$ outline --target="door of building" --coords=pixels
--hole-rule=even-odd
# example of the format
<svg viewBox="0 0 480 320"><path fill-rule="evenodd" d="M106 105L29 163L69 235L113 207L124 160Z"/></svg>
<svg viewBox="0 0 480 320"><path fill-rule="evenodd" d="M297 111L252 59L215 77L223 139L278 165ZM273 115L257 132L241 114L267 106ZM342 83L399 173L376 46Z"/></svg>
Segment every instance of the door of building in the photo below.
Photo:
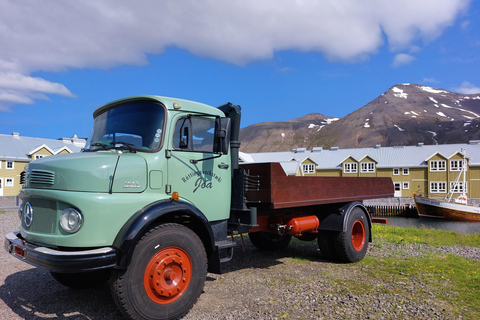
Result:
<svg viewBox="0 0 480 320"><path fill-rule="evenodd" d="M401 197L402 195L401 187L401 183L399 182L395 182L394 185L394 197Z"/></svg>
<svg viewBox="0 0 480 320"><path fill-rule="evenodd" d="M3 196L3 178L0 178L0 196Z"/></svg>

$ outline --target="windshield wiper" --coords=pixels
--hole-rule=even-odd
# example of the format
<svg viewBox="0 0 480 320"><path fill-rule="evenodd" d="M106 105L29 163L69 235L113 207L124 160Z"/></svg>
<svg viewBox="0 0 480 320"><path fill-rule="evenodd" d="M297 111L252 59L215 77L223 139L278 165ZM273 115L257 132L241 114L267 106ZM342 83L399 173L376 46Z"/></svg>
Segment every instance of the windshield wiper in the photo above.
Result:
<svg viewBox="0 0 480 320"><path fill-rule="evenodd" d="M109 144L113 146L111 147L114 149L126 149L124 148L115 146L118 144L120 144L126 147L130 152L135 153L136 153L136 150L131 147L135 145L133 144L121 141L114 141L116 142L112 142Z"/></svg>
<svg viewBox="0 0 480 320"><path fill-rule="evenodd" d="M102 147L102 149L107 150L109 150L109 146L106 144L104 144L99 141L98 141L91 144L90 147ZM93 152L98 150L100 149L93 150L89 148L87 149L83 149L83 152Z"/></svg>

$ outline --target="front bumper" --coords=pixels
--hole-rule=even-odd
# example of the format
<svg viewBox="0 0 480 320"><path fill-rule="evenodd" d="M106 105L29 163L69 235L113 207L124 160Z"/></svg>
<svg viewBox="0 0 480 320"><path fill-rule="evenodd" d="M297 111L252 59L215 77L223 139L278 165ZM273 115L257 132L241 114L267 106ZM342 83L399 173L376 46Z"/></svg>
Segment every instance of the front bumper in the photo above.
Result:
<svg viewBox="0 0 480 320"><path fill-rule="evenodd" d="M24 240L19 237L19 232L15 232L5 235L4 246L6 251L15 257L37 267L44 268L51 272L68 273L84 272L113 267L116 265L117 258L115 249L108 247L87 250L73 251L62 251L34 245Z"/></svg>

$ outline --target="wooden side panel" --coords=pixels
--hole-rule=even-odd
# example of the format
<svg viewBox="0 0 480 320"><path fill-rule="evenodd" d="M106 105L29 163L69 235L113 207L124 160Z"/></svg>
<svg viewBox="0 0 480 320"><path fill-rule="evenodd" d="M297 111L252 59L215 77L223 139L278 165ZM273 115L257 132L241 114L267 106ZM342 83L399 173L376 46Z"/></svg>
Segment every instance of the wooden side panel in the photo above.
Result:
<svg viewBox="0 0 480 320"><path fill-rule="evenodd" d="M260 183L260 190L256 191L247 191L245 195L248 201L258 202L264 204L270 204L271 208L276 209L315 205L344 202L358 201L362 200L389 197L393 197L393 184L390 178L335 177L305 177L287 176L279 163L254 163L241 165L251 176L258 176Z"/></svg>

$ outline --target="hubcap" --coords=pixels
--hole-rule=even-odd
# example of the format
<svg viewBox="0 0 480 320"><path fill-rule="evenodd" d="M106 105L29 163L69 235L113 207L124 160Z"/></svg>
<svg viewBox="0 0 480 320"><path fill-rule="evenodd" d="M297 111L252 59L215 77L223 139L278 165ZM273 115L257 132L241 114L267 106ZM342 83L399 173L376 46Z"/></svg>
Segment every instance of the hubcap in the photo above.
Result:
<svg viewBox="0 0 480 320"><path fill-rule="evenodd" d="M167 304L176 300L184 293L188 286L192 277L192 265L191 260L187 253L178 247L167 247L156 253L149 262L145 270L144 279L144 287L150 299L159 304Z"/></svg>
<svg viewBox="0 0 480 320"><path fill-rule="evenodd" d="M352 229L352 233L351 236L353 248L357 251L358 251L362 250L365 244L365 229L364 225L361 220L356 220L353 225Z"/></svg>

